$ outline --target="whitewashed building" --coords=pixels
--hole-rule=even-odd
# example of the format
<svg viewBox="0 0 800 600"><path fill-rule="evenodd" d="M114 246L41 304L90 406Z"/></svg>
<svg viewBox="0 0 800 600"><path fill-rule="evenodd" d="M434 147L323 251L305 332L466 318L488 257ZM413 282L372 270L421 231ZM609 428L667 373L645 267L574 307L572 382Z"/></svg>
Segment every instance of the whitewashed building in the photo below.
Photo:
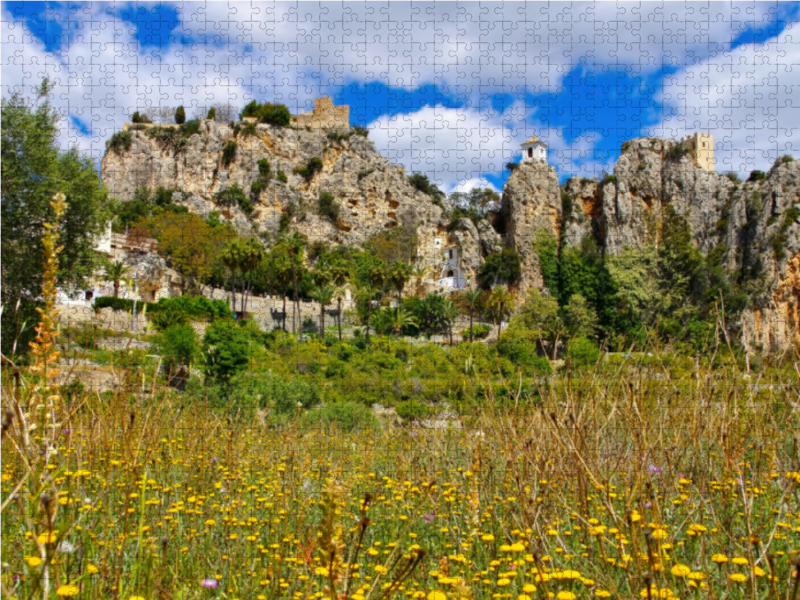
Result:
<svg viewBox="0 0 800 600"><path fill-rule="evenodd" d="M546 162L547 158L547 146L535 136L533 136L521 145L523 153L522 160L523 163L530 163L536 161L541 161Z"/></svg>
<svg viewBox="0 0 800 600"><path fill-rule="evenodd" d="M459 260L458 247L454 245L444 248L444 262L438 283L442 287L453 289L461 289L468 287L468 283L461 269Z"/></svg>

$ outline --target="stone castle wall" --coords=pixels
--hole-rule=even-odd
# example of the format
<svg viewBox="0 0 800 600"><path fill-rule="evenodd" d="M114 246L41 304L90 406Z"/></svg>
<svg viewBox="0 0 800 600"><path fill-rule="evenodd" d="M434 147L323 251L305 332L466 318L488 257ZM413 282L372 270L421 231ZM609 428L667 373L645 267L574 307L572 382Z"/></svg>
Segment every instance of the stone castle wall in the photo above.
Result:
<svg viewBox="0 0 800 600"><path fill-rule="evenodd" d="M327 97L315 99L315 106L313 111L298 114L292 117L293 124L302 127L333 129L349 129L349 106L345 105L339 106L334 106L331 98Z"/></svg>

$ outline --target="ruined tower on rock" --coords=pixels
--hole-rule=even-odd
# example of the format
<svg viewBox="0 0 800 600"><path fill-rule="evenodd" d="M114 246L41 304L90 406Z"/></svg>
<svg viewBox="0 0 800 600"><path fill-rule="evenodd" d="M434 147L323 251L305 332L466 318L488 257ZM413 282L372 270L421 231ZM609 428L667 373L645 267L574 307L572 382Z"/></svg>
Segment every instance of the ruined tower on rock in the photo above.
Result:
<svg viewBox="0 0 800 600"><path fill-rule="evenodd" d="M301 127L308 127L312 129L349 129L349 105L335 106L330 97L315 98L313 111L301 113L292 117L292 124Z"/></svg>

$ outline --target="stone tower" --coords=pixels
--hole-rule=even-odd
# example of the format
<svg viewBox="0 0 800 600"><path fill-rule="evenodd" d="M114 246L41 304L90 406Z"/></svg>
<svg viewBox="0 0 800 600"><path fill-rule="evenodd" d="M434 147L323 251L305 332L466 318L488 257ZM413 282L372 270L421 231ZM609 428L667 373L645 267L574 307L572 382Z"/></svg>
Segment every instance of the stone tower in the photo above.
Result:
<svg viewBox="0 0 800 600"><path fill-rule="evenodd" d="M697 132L692 135L682 138L681 143L686 147L694 152L695 156L695 161L698 166L710 172L715 172L714 144L712 135Z"/></svg>

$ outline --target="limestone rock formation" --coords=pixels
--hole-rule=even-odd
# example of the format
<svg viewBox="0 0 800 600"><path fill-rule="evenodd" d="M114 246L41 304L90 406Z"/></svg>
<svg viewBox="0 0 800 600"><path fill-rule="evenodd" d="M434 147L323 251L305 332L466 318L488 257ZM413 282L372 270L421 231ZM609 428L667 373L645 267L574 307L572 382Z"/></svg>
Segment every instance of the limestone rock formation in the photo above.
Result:
<svg viewBox="0 0 800 600"><path fill-rule="evenodd" d="M203 216L216 209L243 234L255 233L278 234L282 220L289 220L290 227L306 235L311 242L360 246L380 231L403 225L416 229L419 238L420 262L433 268L441 258L434 250L434 237L445 237L445 211L428 196L411 186L403 168L394 165L376 152L373 142L363 136L342 134L330 135L322 129L247 123L238 134L227 124L203 119L199 133L184 140L179 148L158 141L153 129L131 130L132 142L128 151L106 153L101 162L102 177L112 196L129 201L139 186L162 187L182 192L178 203ZM236 185L250 197L252 183L262 182L261 190L252 195L254 210L249 217L236 207L222 207L217 204L217 194ZM321 193L331 193L340 213L335 222L317 212L318 199ZM294 170L304 168L314 156L322 160L322 171L307 179ZM258 162L262 159L269 160L271 177L265 181L260 178ZM230 143L236 143L233 159L224 165L223 150ZM287 180L284 184L275 177L282 172Z"/></svg>
<svg viewBox="0 0 800 600"><path fill-rule="evenodd" d="M640 138L626 142L613 174L600 181L574 177L559 188L554 169L543 162L523 163L509 177L503 196L503 214L507 230L506 241L522 255L523 265L522 294L532 285L542 286L541 276L532 244L537 229L542 229L561 239L566 246L577 246L585 236L592 236L607 255L617 255L627 246L640 247L646 244L659 245L662 217L667 206L687 219L694 245L707 255L712 250L721 255L728 270L751 280L749 306L743 315L744 327L751 341L770 350L783 348L798 336L800 225L800 163L782 159L766 174L744 183L699 167L688 149L676 141Z"/></svg>
<svg viewBox="0 0 800 600"><path fill-rule="evenodd" d="M537 230L543 229L559 235L561 224L560 190L555 168L544 162L537 161L529 163L521 163L512 173L508 179L502 195L501 213L505 221L506 235L506 243L518 251L522 260L522 278L519 285L519 290L523 298L530 286L543 287L543 282L533 244Z"/></svg>

